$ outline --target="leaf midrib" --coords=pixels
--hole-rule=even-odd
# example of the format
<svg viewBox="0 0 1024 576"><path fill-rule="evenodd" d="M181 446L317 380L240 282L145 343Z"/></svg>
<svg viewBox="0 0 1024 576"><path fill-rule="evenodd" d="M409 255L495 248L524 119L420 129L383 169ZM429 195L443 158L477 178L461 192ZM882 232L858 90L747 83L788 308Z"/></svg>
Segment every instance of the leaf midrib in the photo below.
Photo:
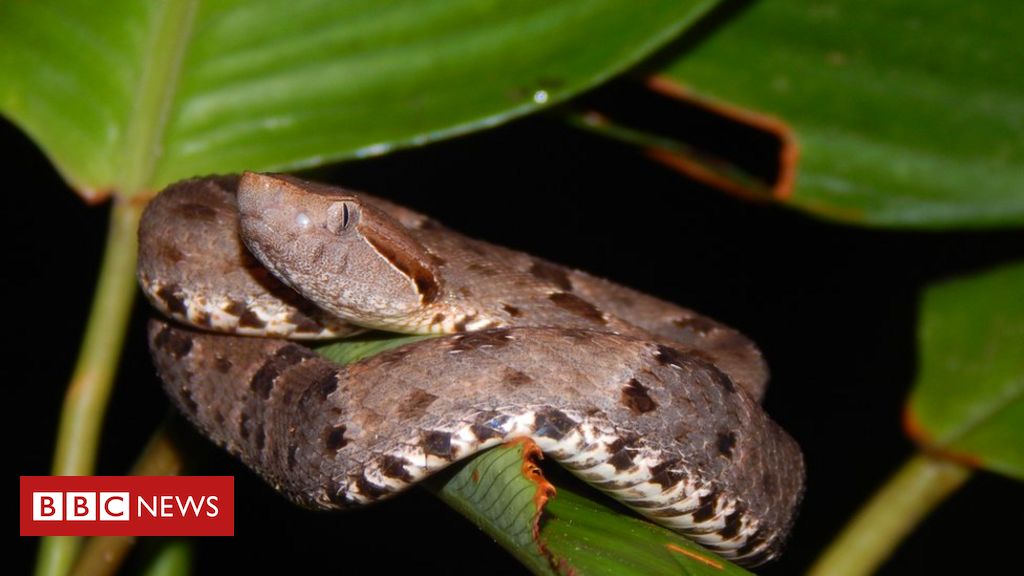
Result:
<svg viewBox="0 0 1024 576"><path fill-rule="evenodd" d="M181 1L155 3L156 9L151 15L150 43L144 53L135 97L127 125L122 153L123 169L117 192L120 196L129 197L142 192L155 192L150 190L158 161L163 153L162 143L172 103L175 99L182 70L182 63L192 36L199 0L183 0Z"/></svg>
<svg viewBox="0 0 1024 576"><path fill-rule="evenodd" d="M991 402L983 403L977 413L946 433L938 442L938 446L952 446L960 442L1013 405L1024 397L1024 380L1018 380L1015 385L1011 385L1008 394L1001 395Z"/></svg>

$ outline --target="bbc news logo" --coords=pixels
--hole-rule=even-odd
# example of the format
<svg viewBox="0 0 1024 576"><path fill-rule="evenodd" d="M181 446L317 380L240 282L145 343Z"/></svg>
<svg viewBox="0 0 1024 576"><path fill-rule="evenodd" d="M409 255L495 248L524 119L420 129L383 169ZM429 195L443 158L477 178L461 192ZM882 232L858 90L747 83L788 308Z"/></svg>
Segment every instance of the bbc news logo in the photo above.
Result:
<svg viewBox="0 0 1024 576"><path fill-rule="evenodd" d="M131 499L129 492L32 492L32 521L93 521L98 519L104 521L128 521L130 517L129 504ZM140 505L144 500L140 498Z"/></svg>
<svg viewBox="0 0 1024 576"><path fill-rule="evenodd" d="M20 532L22 536L95 536L108 535L135 536L232 536L234 524L234 494L233 477L213 476L144 477L85 476L71 477L39 476L21 476L20 481Z"/></svg>

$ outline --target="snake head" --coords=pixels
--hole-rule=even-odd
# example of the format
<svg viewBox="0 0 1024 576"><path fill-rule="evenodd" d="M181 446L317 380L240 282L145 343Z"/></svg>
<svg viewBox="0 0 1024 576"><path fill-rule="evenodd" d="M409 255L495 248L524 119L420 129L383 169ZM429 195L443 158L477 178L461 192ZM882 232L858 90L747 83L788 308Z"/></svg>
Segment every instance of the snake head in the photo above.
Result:
<svg viewBox="0 0 1024 576"><path fill-rule="evenodd" d="M262 264L308 300L352 323L371 328L397 330L426 305L438 298L440 289L438 277L425 248L397 221L350 191L339 188L305 181L291 176L245 172L241 178L238 190L241 238Z"/></svg>

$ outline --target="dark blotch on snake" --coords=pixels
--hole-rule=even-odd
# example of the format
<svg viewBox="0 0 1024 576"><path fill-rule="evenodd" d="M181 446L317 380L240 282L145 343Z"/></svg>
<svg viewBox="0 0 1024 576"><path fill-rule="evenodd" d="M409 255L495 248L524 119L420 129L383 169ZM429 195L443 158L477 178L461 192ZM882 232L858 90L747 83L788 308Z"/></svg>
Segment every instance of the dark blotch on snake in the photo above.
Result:
<svg viewBox="0 0 1024 576"><path fill-rule="evenodd" d="M454 332L465 332L468 322L472 321L476 316L475 312L474 314L468 314L464 316L460 319L454 323Z"/></svg>
<svg viewBox="0 0 1024 576"><path fill-rule="evenodd" d="M294 469L297 463L296 456L297 448L298 448L296 444L290 444L288 448L287 457L287 466L289 470Z"/></svg>
<svg viewBox="0 0 1024 576"><path fill-rule="evenodd" d="M761 556L772 551L769 549L763 550L755 557L747 557L753 550L761 546L765 542L764 527L757 529L754 534L749 537L744 545L737 550L737 556L744 557L745 563L756 564Z"/></svg>
<svg viewBox="0 0 1024 576"><path fill-rule="evenodd" d="M659 484L663 489L667 489L675 485L686 477L685 473L677 468L680 463L680 459L669 459L659 463L650 469L651 477L651 482Z"/></svg>
<svg viewBox="0 0 1024 576"><path fill-rule="evenodd" d="M528 271L537 279L548 282L565 291L572 291L572 284L565 270L559 267L540 260L535 260Z"/></svg>
<svg viewBox="0 0 1024 576"><path fill-rule="evenodd" d="M429 393L421 389L416 388L403 399L399 403L397 414L400 418L413 419L421 417L432 403L437 400L437 396Z"/></svg>
<svg viewBox="0 0 1024 576"><path fill-rule="evenodd" d="M636 378L632 378L621 391L621 403L627 407L634 414L643 414L657 409L657 404L649 395L647 389Z"/></svg>
<svg viewBox="0 0 1024 576"><path fill-rule="evenodd" d="M546 408L538 411L535 415L535 434L556 440L560 440L571 431L575 429L578 423L559 410L551 408Z"/></svg>
<svg viewBox="0 0 1024 576"><path fill-rule="evenodd" d="M503 376L503 380L511 387L516 388L533 383L533 378L521 371L507 367Z"/></svg>
<svg viewBox="0 0 1024 576"><path fill-rule="evenodd" d="M154 337L154 345L161 349L166 350L169 355L176 359L180 359L187 355L191 350L193 345L192 339L182 332L174 330L167 325Z"/></svg>
<svg viewBox="0 0 1024 576"><path fill-rule="evenodd" d="M365 240L385 259L389 262L405 276L411 279L417 290L422 304L428 304L434 302L440 294L440 285L434 274L422 263L415 258L400 252L388 239L366 231L364 235Z"/></svg>
<svg viewBox="0 0 1024 576"><path fill-rule="evenodd" d="M203 310L196 310L194 316L195 316L192 320L193 324L200 327L207 327L207 328L211 326L211 319L210 314Z"/></svg>
<svg viewBox="0 0 1024 576"><path fill-rule="evenodd" d="M607 447L608 452L613 455L607 461L618 471L628 470L634 466L633 458L631 452L632 447L636 444L638 438L630 436L620 436Z"/></svg>
<svg viewBox="0 0 1024 576"><path fill-rule="evenodd" d="M161 299L170 313L183 316L187 316L187 308L182 297L178 295L180 288L177 284L170 284L161 287L156 293L157 297Z"/></svg>
<svg viewBox="0 0 1024 576"><path fill-rule="evenodd" d="M421 297L421 303L428 304L434 302L437 298L440 291L440 287L433 275L425 272L415 274L413 277L414 282Z"/></svg>
<svg viewBox="0 0 1024 576"><path fill-rule="evenodd" d="M719 452L727 458L731 458L737 439L735 431L722 431L717 434L716 446Z"/></svg>
<svg viewBox="0 0 1024 576"><path fill-rule="evenodd" d="M451 459L451 433L440 431L428 431L423 434L422 444L426 454L441 457L447 459Z"/></svg>
<svg viewBox="0 0 1024 576"><path fill-rule="evenodd" d="M453 343L451 347L451 351L470 351L485 348L499 348L507 345L511 338L506 329L500 329L496 330L487 330L475 332L471 332L458 337Z"/></svg>
<svg viewBox="0 0 1024 576"><path fill-rule="evenodd" d="M413 482L413 477L404 466L408 463L405 459L389 455L383 455L380 470L383 475L392 478L396 478L408 482Z"/></svg>
<svg viewBox="0 0 1024 576"><path fill-rule="evenodd" d="M742 525L742 518L745 510L742 504L737 504L735 510L726 516L724 527L718 532L721 537L727 540L731 539L738 535Z"/></svg>
<svg viewBox="0 0 1024 576"><path fill-rule="evenodd" d="M617 471L623 471L632 468L634 464L632 456L625 450L620 450L612 457L608 461L615 469Z"/></svg>
<svg viewBox="0 0 1024 576"><path fill-rule="evenodd" d="M347 428L344 424L327 428L324 433L324 441L326 449L332 452L336 452L344 447L349 443L345 436Z"/></svg>
<svg viewBox="0 0 1024 576"><path fill-rule="evenodd" d="M239 326L249 328L261 329L266 326L266 322L263 321L256 312L248 308L239 316Z"/></svg>
<svg viewBox="0 0 1024 576"><path fill-rule="evenodd" d="M229 314L236 317L240 317L244 314L246 310L246 306L240 302L236 301L231 301L222 309Z"/></svg>
<svg viewBox="0 0 1024 576"><path fill-rule="evenodd" d="M714 517L718 495L714 490L701 497L699 501L699 507L692 515L694 522L704 522Z"/></svg>
<svg viewBox="0 0 1024 576"><path fill-rule="evenodd" d="M471 426L471 430L478 440L482 442L492 438L502 437L503 433L498 429L505 420L505 417L494 412L481 412L476 416L476 420Z"/></svg>
<svg viewBox="0 0 1024 576"><path fill-rule="evenodd" d="M224 374L228 373L233 367L233 365L231 361L219 355L214 358L214 367L219 373Z"/></svg>
<svg viewBox="0 0 1024 576"><path fill-rule="evenodd" d="M162 258L169 262L176 263L185 259L185 255L175 246L172 244L162 244L159 249L160 254Z"/></svg>
<svg viewBox="0 0 1024 576"><path fill-rule="evenodd" d="M340 508L346 508L352 504L346 500L344 492L344 483L332 479L328 479L323 488L328 500Z"/></svg>
<svg viewBox="0 0 1024 576"><path fill-rule="evenodd" d="M481 423L475 423L471 425L471 431L479 441L483 442L492 438L498 438L502 436L501 432Z"/></svg>
<svg viewBox="0 0 1024 576"><path fill-rule="evenodd" d="M280 360L287 367L310 358L316 358L316 353L312 352L309 348L301 346L297 344L291 344L283 347L274 353L273 357Z"/></svg>
<svg viewBox="0 0 1024 576"><path fill-rule="evenodd" d="M709 363L708 366L712 381L726 390L731 393L735 393L736 389L735 385L731 378L714 365Z"/></svg>
<svg viewBox="0 0 1024 576"><path fill-rule="evenodd" d="M523 314L520 309L514 306L507 304L501 306L505 312L509 314L509 316L515 318L519 317Z"/></svg>
<svg viewBox="0 0 1024 576"><path fill-rule="evenodd" d="M564 292L557 292L550 295L549 298L554 304L567 311L581 317L603 325L607 323L602 312L595 306L589 302L572 294Z"/></svg>
<svg viewBox="0 0 1024 576"><path fill-rule="evenodd" d="M339 382L337 377L337 373L333 370L327 370L312 382L311 389L315 390L320 400L326 400L338 387Z"/></svg>
<svg viewBox="0 0 1024 576"><path fill-rule="evenodd" d="M389 493L387 488L373 483L366 479L364 475L361 474L356 477L356 487L360 493L372 499L376 499Z"/></svg>
<svg viewBox="0 0 1024 576"><path fill-rule="evenodd" d="M307 349L297 345L288 344L278 349L271 358L262 365L253 376L250 382L250 388L263 399L269 398L274 382L281 373L288 368L301 362L306 359L316 355Z"/></svg>
<svg viewBox="0 0 1024 576"><path fill-rule="evenodd" d="M685 354L673 348L658 344L655 357L660 364L681 368L687 365L690 360Z"/></svg>
<svg viewBox="0 0 1024 576"><path fill-rule="evenodd" d="M319 333L322 328L320 324L306 314L299 310L293 310L288 316L287 321L295 326L296 332L305 333Z"/></svg>

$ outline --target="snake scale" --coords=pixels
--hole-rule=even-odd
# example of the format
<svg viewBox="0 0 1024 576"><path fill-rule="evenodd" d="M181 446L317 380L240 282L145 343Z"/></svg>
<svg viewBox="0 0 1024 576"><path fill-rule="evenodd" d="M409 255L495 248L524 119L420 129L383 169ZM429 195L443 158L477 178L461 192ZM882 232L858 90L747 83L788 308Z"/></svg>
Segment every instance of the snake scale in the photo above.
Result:
<svg viewBox="0 0 1024 576"><path fill-rule="evenodd" d="M339 510L389 497L448 465L491 446L526 436L573 473L654 521L686 535L730 559L753 566L777 556L794 518L803 491L804 465L798 445L761 410L768 369L755 345L736 331L702 315L593 276L458 234L428 217L374 197L287 176L247 173L241 176L199 178L174 184L151 201L140 226L139 281L151 303L174 322L154 320L148 333L154 360L170 398L203 433L238 457L291 500L308 507ZM295 341L346 336L367 329L442 335L409 344L342 367Z"/></svg>

